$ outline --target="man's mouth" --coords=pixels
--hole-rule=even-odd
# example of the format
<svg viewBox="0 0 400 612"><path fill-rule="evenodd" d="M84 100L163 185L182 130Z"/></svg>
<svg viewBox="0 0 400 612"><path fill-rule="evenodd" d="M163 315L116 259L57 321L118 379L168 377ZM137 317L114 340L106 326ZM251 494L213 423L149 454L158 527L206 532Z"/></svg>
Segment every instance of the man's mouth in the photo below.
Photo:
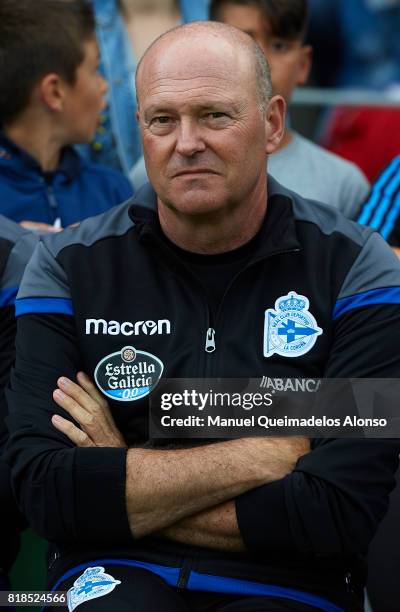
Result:
<svg viewBox="0 0 400 612"><path fill-rule="evenodd" d="M173 178L181 176L191 175L204 174L217 174L215 171L209 168L196 168L194 169L186 169L178 172L173 175Z"/></svg>

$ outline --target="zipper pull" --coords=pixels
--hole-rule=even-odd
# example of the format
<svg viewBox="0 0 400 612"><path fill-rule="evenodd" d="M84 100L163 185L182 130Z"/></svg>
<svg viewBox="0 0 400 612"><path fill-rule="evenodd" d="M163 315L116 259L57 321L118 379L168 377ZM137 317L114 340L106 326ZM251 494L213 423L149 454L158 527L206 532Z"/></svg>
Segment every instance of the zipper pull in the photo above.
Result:
<svg viewBox="0 0 400 612"><path fill-rule="evenodd" d="M346 589L347 593L351 593L353 592L351 580L352 576L350 572L347 572L345 575L345 579Z"/></svg>
<svg viewBox="0 0 400 612"><path fill-rule="evenodd" d="M60 554L57 550L52 556L51 560L48 566L48 570L50 570L58 559L60 558Z"/></svg>
<svg viewBox="0 0 400 612"><path fill-rule="evenodd" d="M215 351L216 347L215 342L215 329L211 328L210 327L207 331L206 336L205 350L207 353L211 353Z"/></svg>

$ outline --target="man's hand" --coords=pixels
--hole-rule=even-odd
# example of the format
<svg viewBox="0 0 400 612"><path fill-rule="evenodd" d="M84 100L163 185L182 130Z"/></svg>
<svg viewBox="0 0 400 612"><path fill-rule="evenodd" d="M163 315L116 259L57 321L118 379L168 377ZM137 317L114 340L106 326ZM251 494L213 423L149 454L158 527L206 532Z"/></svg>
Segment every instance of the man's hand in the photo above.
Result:
<svg viewBox="0 0 400 612"><path fill-rule="evenodd" d="M121 448L126 447L125 441L115 424L107 402L101 395L89 378L80 371L77 376L78 385L65 377L61 377L57 382L59 388L53 392L54 401L62 408L79 424L80 428L75 425L70 421L58 415L53 415L52 420L53 425L79 447L114 447Z"/></svg>
<svg viewBox="0 0 400 612"><path fill-rule="evenodd" d="M128 451L126 496L128 516L133 535L139 537L156 532L168 539L223 550L244 550L244 545L237 525L234 498L248 490L282 478L293 471L298 459L309 451L310 445L308 438L250 438L173 451L168 450L132 448ZM113 420L107 403L87 376L80 372L77 376L77 384L63 377L58 380L59 389L54 391L54 399L81 427L57 415L52 416L53 425L79 447L127 447Z"/></svg>

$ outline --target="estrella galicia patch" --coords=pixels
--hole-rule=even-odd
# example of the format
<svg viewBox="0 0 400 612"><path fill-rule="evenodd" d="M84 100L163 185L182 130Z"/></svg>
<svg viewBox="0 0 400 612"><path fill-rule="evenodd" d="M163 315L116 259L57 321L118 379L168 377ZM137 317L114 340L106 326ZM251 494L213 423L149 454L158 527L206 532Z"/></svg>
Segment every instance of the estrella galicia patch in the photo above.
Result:
<svg viewBox="0 0 400 612"><path fill-rule="evenodd" d="M318 336L322 334L323 330L318 326L315 318L309 311L309 301L307 297L298 294L294 291L288 292L288 294L277 299L275 303L275 309L270 308L265 311L264 328L264 357L269 357L276 354L286 357L298 357L303 355L310 351L316 342Z"/></svg>
<svg viewBox="0 0 400 612"><path fill-rule="evenodd" d="M69 612L72 612L81 604L92 599L107 595L113 591L117 585L121 584L121 581L115 579L110 575L106 573L104 567L99 567L88 568L76 579L73 586L67 591L67 602Z"/></svg>
<svg viewBox="0 0 400 612"><path fill-rule="evenodd" d="M149 395L158 383L161 377L164 367L162 361L150 353L136 349L132 346L125 346L121 350L106 356L97 365L94 374L95 382L104 395L112 399L119 401L134 401Z"/></svg>

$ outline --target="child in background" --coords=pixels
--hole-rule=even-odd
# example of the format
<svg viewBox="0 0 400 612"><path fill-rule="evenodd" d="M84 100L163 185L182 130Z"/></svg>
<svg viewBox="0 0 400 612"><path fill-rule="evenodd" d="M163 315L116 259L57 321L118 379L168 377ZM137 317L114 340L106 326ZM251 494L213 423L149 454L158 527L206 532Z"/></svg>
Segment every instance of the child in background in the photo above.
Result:
<svg viewBox="0 0 400 612"><path fill-rule="evenodd" d="M94 19L90 3L80 0L2 0L0 7L0 108L1 125L0 138L0 213L32 229L54 231L104 211L132 196L131 185L122 174L83 160L71 145L90 142L97 127L108 86L97 70L99 61Z"/></svg>
<svg viewBox="0 0 400 612"><path fill-rule="evenodd" d="M312 48L304 43L308 20L308 11L307 0L212 0L210 4L210 18L236 27L248 33L260 46L266 55L270 68L274 94L281 94L289 104L295 86L306 84L311 66ZM287 127L281 146L268 160L268 172L286 187L295 191L307 198L318 200L338 208L349 218L354 218L369 191L369 184L366 178L356 166L329 152Z"/></svg>

